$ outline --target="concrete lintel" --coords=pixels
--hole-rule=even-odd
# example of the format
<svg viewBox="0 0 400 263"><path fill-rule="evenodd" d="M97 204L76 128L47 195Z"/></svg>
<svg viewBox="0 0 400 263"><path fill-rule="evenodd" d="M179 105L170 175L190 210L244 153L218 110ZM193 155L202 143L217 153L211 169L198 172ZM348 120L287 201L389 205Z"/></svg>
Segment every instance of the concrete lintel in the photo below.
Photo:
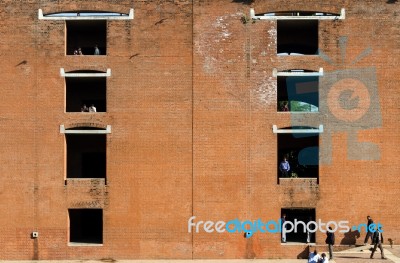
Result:
<svg viewBox="0 0 400 263"><path fill-rule="evenodd" d="M306 72L298 71L282 72L278 72L276 68L274 68L273 71L273 77L282 76L318 76L323 76L323 68L320 68L318 72Z"/></svg>
<svg viewBox="0 0 400 263"><path fill-rule="evenodd" d="M273 133L291 133L289 134L298 133L323 133L323 125L321 124L318 129L279 129L278 130L277 125L273 125Z"/></svg>
<svg viewBox="0 0 400 263"><path fill-rule="evenodd" d="M60 133L67 134L110 134L111 132L111 125L107 125L105 130L71 130L65 129L65 127L64 125L60 125Z"/></svg>
<svg viewBox="0 0 400 263"><path fill-rule="evenodd" d="M88 16L61 16L63 15L57 16L49 16L43 15L43 13L42 9L38 9L38 16L39 20L130 20L134 19L134 10L135 9L131 8L128 16L124 15L125 16L119 16L115 15L111 16L104 15Z"/></svg>
<svg viewBox="0 0 400 263"><path fill-rule="evenodd" d="M341 11L339 16L335 15L325 15L305 16L278 16L270 15L260 16L256 16L253 8L251 8L250 11L250 15L251 19L256 20L336 20L340 19L341 20L345 19L345 8L341 8Z"/></svg>
<svg viewBox="0 0 400 263"><path fill-rule="evenodd" d="M65 68L60 68L60 75L63 77L110 77L111 75L111 70L109 67L105 73L66 73L64 69Z"/></svg>

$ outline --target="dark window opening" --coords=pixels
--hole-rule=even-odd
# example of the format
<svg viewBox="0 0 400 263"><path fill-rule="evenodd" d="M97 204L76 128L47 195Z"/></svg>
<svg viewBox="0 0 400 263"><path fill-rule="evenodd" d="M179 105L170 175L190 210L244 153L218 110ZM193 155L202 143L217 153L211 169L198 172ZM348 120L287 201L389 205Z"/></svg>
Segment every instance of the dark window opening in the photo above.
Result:
<svg viewBox="0 0 400 263"><path fill-rule="evenodd" d="M107 22L104 20L76 20L72 21L66 21L67 38L67 42L66 55L76 55L78 50L81 49L83 55L95 55L96 50L96 46L98 47L99 55L106 55L107 50L106 45L106 28Z"/></svg>
<svg viewBox="0 0 400 263"><path fill-rule="evenodd" d="M294 55L318 55L318 20L277 20L277 54Z"/></svg>
<svg viewBox="0 0 400 263"><path fill-rule="evenodd" d="M92 105L96 108L96 112L106 112L106 77L66 77L66 112L81 112L84 105L89 109Z"/></svg>
<svg viewBox="0 0 400 263"><path fill-rule="evenodd" d="M66 134L67 152L67 178L106 178L106 134Z"/></svg>
<svg viewBox="0 0 400 263"><path fill-rule="evenodd" d="M295 225L295 220L299 221L304 222L304 226L301 222L297 224L297 233L294 232L296 231L292 231L286 234L286 242L314 243L315 243L315 233L310 233L312 232L307 233L307 223L311 221L315 221L316 215L315 208L281 208L281 217L286 216L285 220ZM315 229L315 225L310 223L309 229L311 230ZM285 228L290 231L290 224Z"/></svg>
<svg viewBox="0 0 400 263"><path fill-rule="evenodd" d="M69 217L70 227L69 225L70 233L69 242L82 243L103 244L103 209L68 209Z"/></svg>
<svg viewBox="0 0 400 263"><path fill-rule="evenodd" d="M277 79L278 92L277 96L278 104L277 102L278 111L303 112L318 112L319 104L319 94L318 90L319 84L319 77L315 76L278 76Z"/></svg>
<svg viewBox="0 0 400 263"><path fill-rule="evenodd" d="M278 133L278 184L279 182L279 178L318 178L319 172L319 133ZM285 162L285 158L288 165ZM289 169L285 172L288 167Z"/></svg>

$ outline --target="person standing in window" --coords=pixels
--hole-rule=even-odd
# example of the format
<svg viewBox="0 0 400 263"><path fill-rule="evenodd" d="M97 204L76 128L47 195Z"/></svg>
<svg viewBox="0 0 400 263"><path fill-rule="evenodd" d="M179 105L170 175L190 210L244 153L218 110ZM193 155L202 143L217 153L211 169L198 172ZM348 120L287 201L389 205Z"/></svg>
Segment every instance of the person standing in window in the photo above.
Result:
<svg viewBox="0 0 400 263"><path fill-rule="evenodd" d="M96 106L95 108L94 104L90 104L92 105L89 107L89 112L96 112Z"/></svg>
<svg viewBox="0 0 400 263"><path fill-rule="evenodd" d="M284 178L289 176L290 166L288 160L287 162L287 157L284 157L282 162L280 163L279 167L280 173L281 171L281 176L284 177Z"/></svg>
<svg viewBox="0 0 400 263"><path fill-rule="evenodd" d="M89 112L89 108L85 105L87 104L83 104L83 106L81 108L81 112Z"/></svg>
<svg viewBox="0 0 400 263"><path fill-rule="evenodd" d="M281 109L281 111L288 112L289 110L289 106L287 101L283 102Z"/></svg>
<svg viewBox="0 0 400 263"><path fill-rule="evenodd" d="M97 44L96 46L95 44L94 55L100 55L100 51Z"/></svg>

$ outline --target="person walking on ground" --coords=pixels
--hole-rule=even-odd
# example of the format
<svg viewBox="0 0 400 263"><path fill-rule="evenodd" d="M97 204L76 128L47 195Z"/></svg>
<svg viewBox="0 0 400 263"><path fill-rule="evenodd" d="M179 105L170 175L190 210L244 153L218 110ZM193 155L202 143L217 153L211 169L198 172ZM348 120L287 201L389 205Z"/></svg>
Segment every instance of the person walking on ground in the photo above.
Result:
<svg viewBox="0 0 400 263"><path fill-rule="evenodd" d="M380 229L379 228L375 230L372 237L372 241L374 245L373 249L372 250L372 254L371 252L370 258L372 259L377 248L378 246L381 252L381 257L382 259L386 259L382 245L383 241L383 236Z"/></svg>
<svg viewBox="0 0 400 263"><path fill-rule="evenodd" d="M364 245L368 245L367 244L370 237L371 239L372 244L373 242L372 238L373 234L370 230L369 228L372 223L373 225L373 221L372 219L368 214L367 219L367 232L366 236L364 240Z"/></svg>
<svg viewBox="0 0 400 263"><path fill-rule="evenodd" d="M325 242L328 246L329 252L329 259L332 260L333 258L333 246L335 242L335 237L334 232L333 232L331 227L328 227L328 229L326 233L327 234L327 238L326 238Z"/></svg>

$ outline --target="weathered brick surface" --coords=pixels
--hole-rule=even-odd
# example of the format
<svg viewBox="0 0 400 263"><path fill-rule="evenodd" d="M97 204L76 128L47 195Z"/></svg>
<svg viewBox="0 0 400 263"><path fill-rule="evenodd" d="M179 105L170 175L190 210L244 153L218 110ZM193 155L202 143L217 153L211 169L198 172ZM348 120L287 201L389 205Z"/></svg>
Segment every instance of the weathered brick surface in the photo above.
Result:
<svg viewBox="0 0 400 263"><path fill-rule="evenodd" d="M243 238L243 234L187 233L187 220L193 215L199 220L267 220L280 218L280 208L315 208L317 218L324 220L348 220L352 223L364 223L367 213L384 225L385 236L399 239L397 199L400 193L397 171L399 111L398 103L400 78L398 72L400 43L399 20L400 4L373 0L351 1L276 1L183 0L147 1L45 1L23 0L17 1L2 1L0 5L0 86L2 102L0 106L0 191L1 259L57 259L114 258L118 259L175 258L271 258L296 257L308 251L306 245L281 245L279 235L257 233L250 239ZM291 115L276 112L276 79L272 75L273 67L279 71L296 68L317 70L322 66L325 73L343 70L374 68L380 102L370 107L377 112L380 108L381 124L373 129L349 122L348 126L357 130L358 141L375 143L380 149L380 159L372 161L348 159L347 131L333 133L331 146L332 160L330 164L321 164L319 170L319 185L305 182L277 185L277 135L272 133L272 124L281 128L291 126ZM346 9L346 20L319 22L319 47L331 60L332 64L318 56L277 57L276 52L276 21L264 21L242 24L242 17L248 16L251 6L257 13L292 10L307 10L339 13L342 7ZM60 124L70 127L80 123L87 123L99 127L112 124L112 133L107 136L107 185L98 181L71 182L65 185L65 136L59 132ZM65 21L38 20L38 8L45 13L82 10L110 11L127 13L133 6L135 10L135 20L107 22L107 56L65 56ZM65 113L65 80L60 75L60 67L67 71L112 69L111 77L107 78L107 113L91 114ZM104 208L104 244L100 246L68 246L68 208ZM328 133L341 123L327 116L328 112L319 114L317 124L322 121ZM340 40L347 35L347 43L343 62ZM360 54L370 47L370 54L352 64ZM324 244L325 234L317 233L317 244ZM31 231L39 231L39 239L31 239ZM337 233L337 243L343 242L345 235ZM333 87L323 86L328 91Z"/></svg>

